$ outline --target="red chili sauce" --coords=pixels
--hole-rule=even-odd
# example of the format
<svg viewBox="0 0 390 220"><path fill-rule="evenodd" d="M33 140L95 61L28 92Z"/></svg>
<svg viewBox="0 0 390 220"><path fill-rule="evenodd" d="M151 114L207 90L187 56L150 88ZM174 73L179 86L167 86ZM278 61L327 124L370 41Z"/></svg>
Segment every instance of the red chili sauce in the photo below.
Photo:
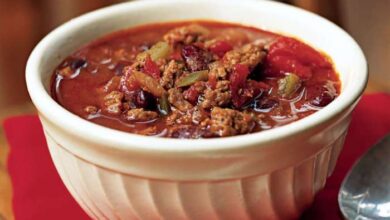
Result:
<svg viewBox="0 0 390 220"><path fill-rule="evenodd" d="M154 24L137 27L110 34L83 47L66 58L53 72L52 85L52 95L57 102L71 112L91 122L115 129L145 135L178 138L202 138L231 136L262 131L290 123L312 114L326 106L336 98L340 91L340 82L330 58L299 40L254 28L235 24L206 21Z"/></svg>

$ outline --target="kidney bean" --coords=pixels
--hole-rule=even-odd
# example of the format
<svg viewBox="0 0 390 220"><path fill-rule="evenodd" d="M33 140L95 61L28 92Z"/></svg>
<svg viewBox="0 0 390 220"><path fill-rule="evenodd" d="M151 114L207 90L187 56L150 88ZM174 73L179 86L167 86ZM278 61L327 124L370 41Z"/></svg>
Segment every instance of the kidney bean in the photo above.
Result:
<svg viewBox="0 0 390 220"><path fill-rule="evenodd" d="M210 54L206 51L200 48L193 45L187 45L182 48L182 55L185 61L186 65L189 70L193 72L195 71L199 71L204 70L208 68L208 62L209 64L211 58Z"/></svg>
<svg viewBox="0 0 390 220"><path fill-rule="evenodd" d="M156 106L156 100L154 96L152 94L142 90L139 90L135 92L134 103L135 104L137 108L152 109L154 109Z"/></svg>
<svg viewBox="0 0 390 220"><path fill-rule="evenodd" d="M156 100L156 98L151 94L147 92L140 89L132 91L131 91L126 94L125 95L125 100L128 101L130 109L131 108L143 108L147 110L155 110L157 105Z"/></svg>
<svg viewBox="0 0 390 220"><path fill-rule="evenodd" d="M70 65L73 70L76 70L82 67L86 66L87 62L85 59L83 59L75 58L75 59L71 61Z"/></svg>
<svg viewBox="0 0 390 220"><path fill-rule="evenodd" d="M319 107L324 107L334 100L335 98L335 96L333 96L326 91L323 91L320 95L314 98L311 102L312 105Z"/></svg>
<svg viewBox="0 0 390 220"><path fill-rule="evenodd" d="M253 107L254 111L258 112L267 113L265 112L270 112L273 108L279 104L278 101L272 99L265 98L261 99L255 100Z"/></svg>

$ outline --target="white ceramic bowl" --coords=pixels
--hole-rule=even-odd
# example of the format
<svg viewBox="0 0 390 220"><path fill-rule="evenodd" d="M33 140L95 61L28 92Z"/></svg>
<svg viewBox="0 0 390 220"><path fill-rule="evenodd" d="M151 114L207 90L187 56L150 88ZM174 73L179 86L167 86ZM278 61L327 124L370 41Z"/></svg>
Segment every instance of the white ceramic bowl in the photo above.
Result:
<svg viewBox="0 0 390 220"><path fill-rule="evenodd" d="M367 65L361 49L349 35L335 25L320 17L297 8L270 1L247 1L167 0L163 1L141 1L121 4L95 11L74 19L59 27L44 38L33 51L27 65L27 86L32 99L39 112L51 154L57 169L68 190L84 210L94 219L295 219L312 203L314 195L323 187L327 178L332 172L343 144L350 119L350 114L362 93L367 80ZM339 97L322 110L308 117L288 125L263 132L233 137L198 140L184 140L148 137L117 131L88 122L67 111L55 102L49 95L49 83L52 71L61 61L80 46L108 33L121 29L147 23L183 20L189 19L211 19L245 24L297 37L328 54L333 60L342 82L342 91Z"/></svg>

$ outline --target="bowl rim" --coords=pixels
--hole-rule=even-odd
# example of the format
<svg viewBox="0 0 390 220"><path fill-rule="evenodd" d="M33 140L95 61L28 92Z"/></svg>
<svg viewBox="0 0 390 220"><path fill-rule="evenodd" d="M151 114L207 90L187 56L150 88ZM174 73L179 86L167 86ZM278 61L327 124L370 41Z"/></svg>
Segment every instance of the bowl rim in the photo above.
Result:
<svg viewBox="0 0 390 220"><path fill-rule="evenodd" d="M48 47L52 44L56 43L57 38L70 30L119 10L131 9L134 10L142 10L142 7L154 7L157 1L137 1L133 2L127 2L114 5L93 11L73 19L58 27L41 40L34 49L29 58L26 67L26 77L27 87L31 98L41 117L44 117L53 123L60 126L67 132L88 141L96 143L104 143L105 147L120 150L129 150L141 152L182 152L184 153L218 151L236 149L261 143L268 143L298 134L316 126L343 112L357 101L365 88L368 79L367 62L361 49L352 37L339 27L326 19L312 13L296 7L277 2L269 1L245 1L245 3L252 4L266 4L313 18L313 22L318 22L338 32L349 41L350 45L355 51L359 63L362 67L359 73L361 81L357 83L356 89L349 93L342 92L337 98L326 107L315 113L292 123L268 130L249 134L227 137L222 137L206 139L182 139L153 137L140 135L117 130L102 126L88 121L72 113L64 108L56 102L45 88L39 68L43 56ZM157 4L179 4L183 2L194 2L191 0L167 0L158 2ZM210 3L208 0L196 0L198 4L205 4ZM223 1L226 3L232 3L233 1Z"/></svg>

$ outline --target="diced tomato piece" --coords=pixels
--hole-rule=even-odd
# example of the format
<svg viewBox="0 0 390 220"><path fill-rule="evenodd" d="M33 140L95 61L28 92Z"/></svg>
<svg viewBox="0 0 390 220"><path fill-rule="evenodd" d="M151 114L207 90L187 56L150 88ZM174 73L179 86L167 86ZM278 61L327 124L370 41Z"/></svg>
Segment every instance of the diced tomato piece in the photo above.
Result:
<svg viewBox="0 0 390 220"><path fill-rule="evenodd" d="M265 74L268 76L278 76L283 75L288 72L292 72L302 78L310 78L312 74L312 70L316 68L332 68L332 66L328 59L319 52L315 50L309 46L299 41L292 38L284 37L280 37L276 42L272 44L267 55L265 65Z"/></svg>
<svg viewBox="0 0 390 220"><path fill-rule="evenodd" d="M199 95L200 95L198 91L196 89L195 85L193 85L189 87L189 89L185 90L183 94L185 99L189 101L191 104L196 105L196 104L198 100Z"/></svg>
<svg viewBox="0 0 390 220"><path fill-rule="evenodd" d="M209 50L213 53L217 55L219 58L223 57L225 53L233 49L232 45L225 41L218 41L216 42L210 46Z"/></svg>
<svg viewBox="0 0 390 220"><path fill-rule="evenodd" d="M267 59L266 66L266 67L264 71L265 75L270 76L282 76L286 73L293 73L297 75L302 78L306 79L311 78L312 74L312 69L308 66L304 65L293 57L289 56L271 56Z"/></svg>
<svg viewBox="0 0 390 220"><path fill-rule="evenodd" d="M152 60L150 56L147 56L145 60L144 70L145 72L146 73L156 79L160 79L160 70L157 64Z"/></svg>
<svg viewBox="0 0 390 220"><path fill-rule="evenodd" d="M234 71L233 71L236 75L238 78L242 80L247 78L250 72L249 69L250 68L246 65L238 63L234 67Z"/></svg>
<svg viewBox="0 0 390 220"><path fill-rule="evenodd" d="M234 68L232 73L230 75L230 79L229 77L230 83L230 87L232 95L232 101L234 106L237 107L241 107L246 101L241 96L240 91L244 88L246 84L246 80L250 72L248 66L240 64L236 64Z"/></svg>
<svg viewBox="0 0 390 220"><path fill-rule="evenodd" d="M231 87L232 91L238 91L239 89L244 87L246 80L250 72L248 66L241 64L236 64L234 68L232 74L231 72L229 80L230 78Z"/></svg>
<svg viewBox="0 0 390 220"><path fill-rule="evenodd" d="M306 44L295 39L286 37L281 37L276 43L271 46L270 51L274 51L272 53L284 55L282 54L293 56L298 60L304 65L314 66L328 68L326 67L331 67L331 64L322 54Z"/></svg>

